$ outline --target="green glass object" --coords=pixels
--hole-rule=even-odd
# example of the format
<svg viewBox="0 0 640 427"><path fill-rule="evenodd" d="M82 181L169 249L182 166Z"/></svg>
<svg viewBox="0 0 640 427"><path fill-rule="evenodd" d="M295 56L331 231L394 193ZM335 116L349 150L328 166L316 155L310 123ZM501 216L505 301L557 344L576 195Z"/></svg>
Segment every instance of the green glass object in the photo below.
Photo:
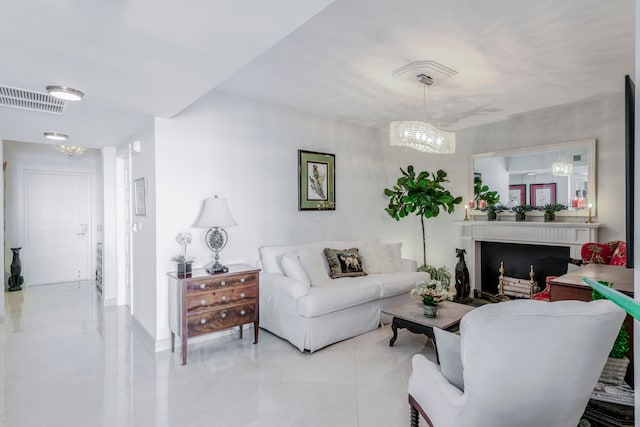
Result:
<svg viewBox="0 0 640 427"><path fill-rule="evenodd" d="M631 298L618 291L589 278L583 278L582 280L589 286L620 307L637 320L640 320L640 304Z"/></svg>

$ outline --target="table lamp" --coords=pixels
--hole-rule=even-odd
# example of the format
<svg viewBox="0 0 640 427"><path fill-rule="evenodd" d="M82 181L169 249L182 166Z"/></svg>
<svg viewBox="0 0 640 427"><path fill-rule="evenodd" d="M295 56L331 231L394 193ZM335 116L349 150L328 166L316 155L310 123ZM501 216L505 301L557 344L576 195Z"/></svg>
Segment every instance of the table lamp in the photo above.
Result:
<svg viewBox="0 0 640 427"><path fill-rule="evenodd" d="M199 228L208 228L205 238L206 243L209 248L214 254L214 262L209 266L205 270L210 274L228 272L228 268L219 262L219 253L226 245L229 237L223 227L228 227L237 225L228 208L226 199L216 196L203 200L201 210L198 218L193 226Z"/></svg>

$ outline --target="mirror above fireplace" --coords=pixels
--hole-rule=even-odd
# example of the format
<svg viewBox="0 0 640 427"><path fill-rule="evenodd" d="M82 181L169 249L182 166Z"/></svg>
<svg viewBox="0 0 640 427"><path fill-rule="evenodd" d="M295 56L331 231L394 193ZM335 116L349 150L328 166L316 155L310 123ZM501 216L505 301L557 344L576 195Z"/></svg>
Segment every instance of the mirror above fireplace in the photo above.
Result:
<svg viewBox="0 0 640 427"><path fill-rule="evenodd" d="M592 204L592 215L596 216L596 139L586 139L566 142L477 154L471 155L471 193L474 188L474 178L480 178L483 185L487 185L491 191L498 191L501 203L509 207L520 205L528 205L541 206L548 203L560 203L568 206L569 210L558 212L562 216L588 216L588 205ZM473 192L468 199L475 200Z"/></svg>

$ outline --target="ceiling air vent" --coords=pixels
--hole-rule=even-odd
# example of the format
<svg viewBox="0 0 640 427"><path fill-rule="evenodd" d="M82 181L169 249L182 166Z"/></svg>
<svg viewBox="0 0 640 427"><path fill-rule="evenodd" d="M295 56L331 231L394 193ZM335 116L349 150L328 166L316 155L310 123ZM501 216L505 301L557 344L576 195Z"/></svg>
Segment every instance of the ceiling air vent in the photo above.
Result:
<svg viewBox="0 0 640 427"><path fill-rule="evenodd" d="M0 106L1 106L60 115L65 113L66 107L66 101L54 97L45 92L39 92L23 89L5 86L0 85Z"/></svg>

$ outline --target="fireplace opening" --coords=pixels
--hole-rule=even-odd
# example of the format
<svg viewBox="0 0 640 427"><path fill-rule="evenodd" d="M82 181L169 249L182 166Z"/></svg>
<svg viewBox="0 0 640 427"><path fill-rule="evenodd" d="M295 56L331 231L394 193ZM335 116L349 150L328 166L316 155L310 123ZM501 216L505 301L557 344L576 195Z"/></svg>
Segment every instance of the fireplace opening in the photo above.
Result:
<svg viewBox="0 0 640 427"><path fill-rule="evenodd" d="M533 265L535 274L534 280L538 283L540 290L544 289L546 276L559 276L567 273L570 256L570 247L507 243L482 241L480 245L481 280L480 289L486 292L497 293L500 263L504 262L505 276L523 279L529 279L530 266Z"/></svg>

